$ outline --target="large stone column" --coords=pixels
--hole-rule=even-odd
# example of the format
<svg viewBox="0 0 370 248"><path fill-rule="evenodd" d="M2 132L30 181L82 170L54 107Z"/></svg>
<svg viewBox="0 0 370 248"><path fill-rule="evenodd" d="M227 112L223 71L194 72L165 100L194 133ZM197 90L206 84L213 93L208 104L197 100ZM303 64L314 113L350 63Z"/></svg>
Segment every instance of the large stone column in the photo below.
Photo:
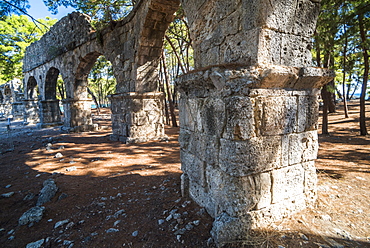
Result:
<svg viewBox="0 0 370 248"><path fill-rule="evenodd" d="M63 99L64 117L64 121L63 130L71 132L80 132L93 131L98 129L98 126L93 124L91 114L91 109L92 99Z"/></svg>
<svg viewBox="0 0 370 248"><path fill-rule="evenodd" d="M59 100L55 99L51 99L53 100L42 100L39 102L40 106L40 123L41 127L45 127L52 126L62 125L60 108L59 107Z"/></svg>
<svg viewBox="0 0 370 248"><path fill-rule="evenodd" d="M274 1L264 0L182 0L183 6L189 20L190 29L194 45L195 71L180 78L177 84L180 94L180 138L182 171L182 193L188 195L200 205L205 207L210 215L215 218L212 230L212 236L218 245L247 240L249 230L265 227L293 213L312 205L316 197L316 175L314 161L317 155L318 142L317 135L318 104L317 99L319 88L334 77L330 71L311 67L310 39L315 27L315 21L319 12L319 2L312 0L278 0Z"/></svg>
<svg viewBox="0 0 370 248"><path fill-rule="evenodd" d="M112 140L120 141L127 143L145 142L151 140L158 140L167 139L167 138L164 132L164 94L157 92L142 93L132 92L127 93L122 93L111 95L109 97L111 101L112 121L112 129L113 133L111 137Z"/></svg>
<svg viewBox="0 0 370 248"><path fill-rule="evenodd" d="M39 122L40 122L39 111L39 105L37 100L31 99L25 99L23 100L24 110L24 117L23 115L25 125L30 124L35 124Z"/></svg>
<svg viewBox="0 0 370 248"><path fill-rule="evenodd" d="M221 244L246 239L249 229L264 227L308 206L312 205L316 197L316 175L314 163L317 153L318 144L317 135L318 105L317 99L320 86L332 77L329 71L313 68L299 68L275 66L271 68L252 67L231 69L216 67L183 76L178 83L180 94L180 138L182 171L182 193L188 195L205 208L210 215L215 218L212 234L217 243ZM274 88L280 84L280 89Z"/></svg>

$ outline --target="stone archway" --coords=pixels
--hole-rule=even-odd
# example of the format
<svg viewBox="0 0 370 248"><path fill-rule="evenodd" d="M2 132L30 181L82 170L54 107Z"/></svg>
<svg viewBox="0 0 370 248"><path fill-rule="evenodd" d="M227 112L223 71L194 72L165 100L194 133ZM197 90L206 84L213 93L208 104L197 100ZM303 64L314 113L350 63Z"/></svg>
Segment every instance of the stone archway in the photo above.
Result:
<svg viewBox="0 0 370 248"><path fill-rule="evenodd" d="M24 108L24 113L23 117L24 121L24 124L35 123L36 123L40 120L39 117L39 106L38 102L39 94L38 86L36 78L33 76L29 76L28 80L26 82L23 102Z"/></svg>
<svg viewBox="0 0 370 248"><path fill-rule="evenodd" d="M77 132L94 130L98 128L93 125L91 114L91 106L92 100L87 97L88 93L87 89L88 85L88 76L98 57L103 54L96 51L92 51L94 52L87 53L84 57L79 59L77 67L73 80L68 83L72 84L67 87L67 98L63 100L64 112L65 110L64 127L62 128L72 131L77 131Z"/></svg>
<svg viewBox="0 0 370 248"><path fill-rule="evenodd" d="M51 126L60 125L62 124L60 107L59 106L59 101L56 97L56 92L57 82L60 71L56 67L52 67L48 69L48 70L45 76L45 82L44 82L41 94L41 98L39 102L40 106L40 122L43 127Z"/></svg>
<svg viewBox="0 0 370 248"><path fill-rule="evenodd" d="M36 77L30 76L28 80L27 86L26 89L26 98L29 99L37 99L37 82L35 78Z"/></svg>

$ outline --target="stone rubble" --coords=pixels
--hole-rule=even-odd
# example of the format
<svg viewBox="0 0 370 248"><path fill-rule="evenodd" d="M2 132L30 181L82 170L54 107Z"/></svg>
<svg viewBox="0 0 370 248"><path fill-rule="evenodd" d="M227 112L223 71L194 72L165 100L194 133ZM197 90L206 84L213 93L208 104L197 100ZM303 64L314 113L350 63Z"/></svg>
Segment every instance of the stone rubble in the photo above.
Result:
<svg viewBox="0 0 370 248"><path fill-rule="evenodd" d="M34 207L25 212L19 219L18 223L20 224L18 225L26 225L31 223L38 222L42 219L45 209L45 207L43 206L38 206Z"/></svg>
<svg viewBox="0 0 370 248"><path fill-rule="evenodd" d="M51 200L55 195L58 190L58 188L55 183L53 179L48 179L43 182L43 187L40 192L39 195L36 205L36 206L40 206Z"/></svg>

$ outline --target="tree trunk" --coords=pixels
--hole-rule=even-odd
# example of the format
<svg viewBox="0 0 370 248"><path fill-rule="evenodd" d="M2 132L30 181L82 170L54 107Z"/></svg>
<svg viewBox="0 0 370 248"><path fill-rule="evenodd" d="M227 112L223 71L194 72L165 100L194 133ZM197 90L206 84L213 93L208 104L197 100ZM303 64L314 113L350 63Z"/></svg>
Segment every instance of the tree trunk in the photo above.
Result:
<svg viewBox="0 0 370 248"><path fill-rule="evenodd" d="M362 13L358 15L360 33L361 39L361 43L364 60L364 72L362 88L360 99L360 135L367 135L366 118L366 107L365 100L367 85L369 70L369 57L366 45L366 36L364 28L363 19L363 15Z"/></svg>
<svg viewBox="0 0 370 248"><path fill-rule="evenodd" d="M176 117L173 103L170 90L169 87L169 81L168 77L167 72L165 61L165 55L163 51L162 56L162 60L164 75L166 86L167 92L167 96L169 104L171 117L172 122L172 126L174 127L178 127L176 119Z"/></svg>
<svg viewBox="0 0 370 248"><path fill-rule="evenodd" d="M160 72L161 72L160 74L160 90L166 95L164 83L165 80L161 76L162 75L164 74L163 69L163 64L162 66L163 60L160 60ZM169 115L168 106L166 98L164 100L165 113L166 125L169 125L169 121L170 119Z"/></svg>
<svg viewBox="0 0 370 248"><path fill-rule="evenodd" d="M326 134L327 135L329 134L328 127L328 113L330 98L330 93L327 89L327 85L325 85L324 87L323 85L321 92L321 96L323 100L323 109L322 126L322 134Z"/></svg>
<svg viewBox="0 0 370 248"><path fill-rule="evenodd" d="M328 109L329 113L335 113L336 111L335 94L335 83L334 81L330 81L327 85L328 97Z"/></svg>
<svg viewBox="0 0 370 248"><path fill-rule="evenodd" d="M91 91L89 87L87 87L87 91L92 97L95 104L97 108L98 114L100 114L100 110L99 105L97 101L97 99L93 92Z"/></svg>
<svg viewBox="0 0 370 248"><path fill-rule="evenodd" d="M348 39L346 31L346 26L344 25L345 38L345 42L343 50L343 67L342 71L343 75L343 80L342 85L343 95L342 95L345 117L345 118L349 118L348 113L347 101L346 96L346 89L345 85L346 81L346 67L347 53Z"/></svg>

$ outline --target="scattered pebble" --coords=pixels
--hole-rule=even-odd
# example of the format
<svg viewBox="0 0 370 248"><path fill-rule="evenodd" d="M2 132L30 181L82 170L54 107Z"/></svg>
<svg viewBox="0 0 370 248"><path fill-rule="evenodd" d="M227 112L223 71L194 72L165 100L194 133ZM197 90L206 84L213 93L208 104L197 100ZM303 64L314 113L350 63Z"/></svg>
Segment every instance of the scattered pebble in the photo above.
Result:
<svg viewBox="0 0 370 248"><path fill-rule="evenodd" d="M193 223L195 226L199 226L200 222L200 220L196 220L194 221L193 222Z"/></svg>
<svg viewBox="0 0 370 248"><path fill-rule="evenodd" d="M63 226L63 225L68 223L69 221L69 219L65 219L67 220L58 221L54 226L54 229L59 228L57 227Z"/></svg>
<svg viewBox="0 0 370 248"><path fill-rule="evenodd" d="M132 234L133 237L137 237L138 235L138 231L134 231Z"/></svg>
<svg viewBox="0 0 370 248"><path fill-rule="evenodd" d="M5 193L1 195L1 196L5 198L9 198L14 195L14 192L8 192L10 193Z"/></svg>
<svg viewBox="0 0 370 248"><path fill-rule="evenodd" d="M10 184L8 185L6 185L5 188L7 189L11 187L13 185Z"/></svg>
<svg viewBox="0 0 370 248"><path fill-rule="evenodd" d="M66 171L71 172L72 171L76 171L77 169L77 167L75 166L71 166L73 167L66 168ZM71 162L70 161L70 163L71 163Z"/></svg>
<svg viewBox="0 0 370 248"><path fill-rule="evenodd" d="M308 241L309 240L307 236L305 234L301 233L299 233L300 238L306 241Z"/></svg>
<svg viewBox="0 0 370 248"><path fill-rule="evenodd" d="M62 158L63 157L62 153L59 153L55 154L54 158Z"/></svg>
<svg viewBox="0 0 370 248"><path fill-rule="evenodd" d="M114 228L109 228L111 229L106 230L106 233L112 233L119 232L119 230Z"/></svg>
<svg viewBox="0 0 370 248"><path fill-rule="evenodd" d="M162 225L165 221L163 219L159 219L158 222L159 225Z"/></svg>

